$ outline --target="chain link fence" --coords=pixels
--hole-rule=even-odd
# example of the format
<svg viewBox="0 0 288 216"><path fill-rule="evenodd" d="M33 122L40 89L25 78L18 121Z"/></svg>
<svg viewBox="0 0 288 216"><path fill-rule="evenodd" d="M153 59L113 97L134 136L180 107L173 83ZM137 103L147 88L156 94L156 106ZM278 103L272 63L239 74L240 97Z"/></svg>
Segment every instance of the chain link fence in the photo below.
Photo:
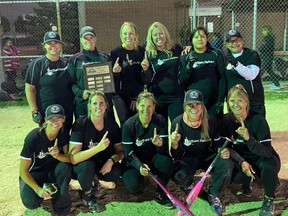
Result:
<svg viewBox="0 0 288 216"><path fill-rule="evenodd" d="M273 36L274 44L271 71L263 71L263 81L269 84L274 83L276 79L285 84L288 78L287 71L288 66L287 37L288 7L288 1L278 0L216 0L212 1L206 0L121 0L80 0L76 1L62 0L53 0L49 1L39 0L28 0L24 1L2 0L0 4L0 14L1 18L0 29L0 36L2 40L0 58L0 82L3 83L7 78L4 65L7 59L19 59L20 67L17 71L17 86L23 90L25 73L30 60L44 54L41 43L45 32L56 29L60 34L64 43L63 50L63 55L68 57L80 50L79 37L79 29L88 24L95 28L97 36L97 49L109 53L115 47L120 44L119 31L121 24L125 21L133 21L139 29L139 43L144 43L149 25L156 21L162 22L168 29L174 41L184 46L189 44L189 34L195 26L205 26L210 34L209 38L210 44L218 37L218 41L223 41L224 34L231 29L236 29L241 32L247 46L260 52L264 37L262 33L262 26L268 26ZM3 49L8 38L10 38L20 52L20 55L7 56ZM268 51L261 50L261 58ZM274 75L270 76L272 71Z"/></svg>

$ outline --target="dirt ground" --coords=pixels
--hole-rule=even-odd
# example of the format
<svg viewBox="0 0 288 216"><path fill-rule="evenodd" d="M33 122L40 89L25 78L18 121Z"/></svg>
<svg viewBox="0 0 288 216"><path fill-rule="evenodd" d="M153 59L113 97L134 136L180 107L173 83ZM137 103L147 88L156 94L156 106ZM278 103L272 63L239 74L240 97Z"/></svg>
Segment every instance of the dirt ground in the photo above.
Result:
<svg viewBox="0 0 288 216"><path fill-rule="evenodd" d="M44 216L53 215L51 207L51 200L44 201L43 206L35 211L26 210L21 202L19 194L18 178L19 160L19 156L22 146L24 138L30 130L36 126L31 120L29 115L29 111L27 107L0 108L0 130L1 138L0 147L1 153L0 162L2 166L0 168L0 182L3 184L0 188L0 216L9 215L15 216L26 215ZM146 188L144 192L141 196L133 196L128 194L124 187L123 183L118 183L115 190L110 190L103 188L96 192L99 202L106 206L106 211L97 215L120 215L129 215L134 216L141 215L171 215L175 215L178 209L170 210L166 210L159 204L155 200L155 183L147 178L146 181ZM263 194L263 190L261 187L261 183L258 178L253 184L253 193L252 197L248 198L241 195L236 195L237 191L240 189L238 185L233 185L220 196L225 209L224 215L257 215L261 206ZM273 146L280 155L282 167L279 176L279 185L277 189L275 201L275 215L288 215L287 188L288 190L288 151L287 146L288 134L287 130L283 131L272 131ZM211 210L206 198L207 196L206 192L211 178L207 178L204 187L199 196L190 209L196 215L214 215ZM73 207L70 216L79 215L93 215L88 213L86 208L81 202L77 191L71 189L71 198L73 203ZM168 185L169 190L182 200L186 199L184 194L172 181ZM196 182L200 177L198 175Z"/></svg>

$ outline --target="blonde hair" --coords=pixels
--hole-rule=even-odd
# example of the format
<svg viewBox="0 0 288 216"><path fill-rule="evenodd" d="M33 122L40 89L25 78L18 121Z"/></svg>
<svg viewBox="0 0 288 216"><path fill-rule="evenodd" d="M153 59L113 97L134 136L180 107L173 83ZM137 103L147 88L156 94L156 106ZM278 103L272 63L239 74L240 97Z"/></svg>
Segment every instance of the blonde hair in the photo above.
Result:
<svg viewBox="0 0 288 216"><path fill-rule="evenodd" d="M233 94L237 95L241 97L247 102L247 105L246 110L248 114L250 106L249 98L248 94L246 90L243 86L244 85L238 84L236 84L236 85L232 87L229 91L227 95L227 101L228 103L227 104L229 112L230 110L229 102L231 95L232 97L232 93Z"/></svg>
<svg viewBox="0 0 288 216"><path fill-rule="evenodd" d="M201 139L208 140L210 139L209 133L209 129L208 114L206 107L203 103L201 107L202 108L200 118L202 122L201 125ZM183 104L183 110L185 110L185 107L189 106L189 104Z"/></svg>
<svg viewBox="0 0 288 216"><path fill-rule="evenodd" d="M157 47L155 43L153 41L153 31L158 28L161 32L163 32L166 37L165 47L165 51L171 56L172 56L172 52L171 51L173 44L171 37L167 29L162 23L158 22L155 22L149 27L146 42L146 50L151 57L155 58L157 53Z"/></svg>
<svg viewBox="0 0 288 216"><path fill-rule="evenodd" d="M144 91L139 94L137 98L137 102L136 100L137 105L139 104L141 100L148 99L152 100L152 101L155 106L157 105L157 101L154 95L153 94L153 93L148 92L146 88L144 86Z"/></svg>
<svg viewBox="0 0 288 216"><path fill-rule="evenodd" d="M97 90L93 90L95 91L91 91L89 97L88 103L87 106L88 114L88 118L92 119L91 118L91 109L90 111L89 107L91 104L92 99L97 96L100 96L104 98L105 103L107 107L106 111L105 112L105 117L107 114L108 109L109 111L109 104L107 99L104 93L104 92Z"/></svg>
<svg viewBox="0 0 288 216"><path fill-rule="evenodd" d="M138 30L135 24L131 22L124 22L120 28L120 38L122 43L123 43L122 32L124 27L127 26L133 28L135 32L134 48L134 50L138 50L139 39L138 38Z"/></svg>

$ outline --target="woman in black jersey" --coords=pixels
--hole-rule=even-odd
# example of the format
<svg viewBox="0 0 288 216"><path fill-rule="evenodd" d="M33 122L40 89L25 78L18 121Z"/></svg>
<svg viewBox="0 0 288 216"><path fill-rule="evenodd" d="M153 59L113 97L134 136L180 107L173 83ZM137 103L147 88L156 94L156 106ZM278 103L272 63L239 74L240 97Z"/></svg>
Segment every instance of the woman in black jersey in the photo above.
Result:
<svg viewBox="0 0 288 216"><path fill-rule="evenodd" d="M154 94L157 99L158 105L156 108L156 112L163 115L167 120L169 116L171 123L174 118L181 114L183 111L182 104L184 93L184 91L178 79L180 63L180 56L182 51L182 47L177 44L173 44L169 33L166 27L162 23L158 22L154 22L150 27L148 31L146 49L148 55L149 63L149 69L146 73L146 81L148 85L148 90Z"/></svg>
<svg viewBox="0 0 288 216"><path fill-rule="evenodd" d="M184 109L184 113L175 118L171 127L171 153L175 161L174 173L172 178L174 182L180 186L180 188L188 194L193 187L193 179L197 170L202 169L206 170L212 161L217 150L216 149L222 145L223 141L220 137L217 122L213 117L208 117L207 110L204 104L204 98L201 92L197 90L190 90L186 92L183 105ZM223 174L226 168L225 166L226 160L219 158L213 168L212 186L210 188L208 196L209 201L214 198L213 194L217 194L225 177ZM222 206L219 201L219 205L213 205L213 211L217 213L222 213ZM227 149L224 149L221 155L224 156L227 154Z"/></svg>
<svg viewBox="0 0 288 216"><path fill-rule="evenodd" d="M118 116L121 126L123 126L124 122L130 117L136 113L136 100L139 94L139 93L143 91L144 84L142 78L143 70L147 70L148 65L149 65L148 61L143 61L144 57L145 49L138 45L138 30L135 24L131 22L124 22L120 29L121 46L118 46L111 51L111 56L113 63L114 80L115 84L116 93L113 97L113 103L117 112Z"/></svg>
<svg viewBox="0 0 288 216"><path fill-rule="evenodd" d="M33 120L38 124L42 124L44 121L44 112L47 107L52 104L60 104L64 108L66 115L65 127L68 135L73 122L73 114L74 106L72 90L72 83L67 68L67 60L61 57L60 55L62 51L62 43L60 36L57 32L50 31L45 33L44 38L43 45L45 52L45 56L33 60L29 65L25 80L25 88L26 96L32 115Z"/></svg>
<svg viewBox="0 0 288 216"><path fill-rule="evenodd" d="M82 189L81 194L81 198L83 202L88 208L90 212L100 212L105 210L105 207L96 202L96 198L92 192L92 184L96 175L99 180L117 183L122 172L122 169L119 161L123 159L124 155L123 150L123 146L121 143L121 131L114 119L107 117L108 103L107 99L104 93L100 91L90 91L90 94L87 107L88 112L88 116L78 118L73 125L69 145L69 151L71 163L74 164L72 178L78 180Z"/></svg>
<svg viewBox="0 0 288 216"><path fill-rule="evenodd" d="M69 193L69 183L71 179L72 169L66 166L70 161L68 154L68 141L67 136L63 136L62 128L65 120L65 115L63 107L57 104L49 105L45 112L45 122L42 127L33 129L26 137L24 143L20 156L20 167L19 171L20 175L19 179L20 185L20 194L22 202L27 209L34 209L39 208L44 199L48 199L53 197L53 209L57 215L66 215L70 212L71 204ZM50 188L45 187L43 183L52 183Z"/></svg>
<svg viewBox="0 0 288 216"><path fill-rule="evenodd" d="M233 171L232 180L237 183L242 183L243 189L243 194L246 195L251 196L252 192L250 186L249 186L251 178L254 178L254 172L261 178L265 194L259 216L260 215L273 215L274 209L274 205L273 198L274 198L278 180L278 173L281 165L279 156L272 146L271 141L271 136L269 126L265 118L261 115L250 110L249 109L249 94L242 85L238 84L230 89L227 96L228 106L231 111L224 115L219 124L221 135L234 138L234 140L231 149L237 152L240 156L236 160L232 158L232 162L228 170L232 173L226 173L227 178L231 177ZM224 184L226 187L230 185L231 180L229 179Z"/></svg>
<svg viewBox="0 0 288 216"><path fill-rule="evenodd" d="M148 176L148 170L150 169L152 173L156 175L163 185L167 185L173 170L173 165L172 160L168 153L168 145L167 124L165 118L161 115L154 113L156 104L156 100L153 94L145 91L145 92L140 93L137 99L136 106L138 113L127 120L124 124L122 131L122 142L124 146L124 151L127 161L126 166L126 170L123 176L123 179L125 186L129 192L135 195L143 193L144 181L144 176ZM168 209L173 208L173 205L160 187L157 187L157 196L163 206ZM129 154L132 150L137 157L146 165L140 167L136 160L130 157Z"/></svg>
<svg viewBox="0 0 288 216"><path fill-rule="evenodd" d="M191 49L189 53L181 57L181 69L179 77L181 83L184 87L186 91L188 90L195 89L199 90L204 96L204 103L209 115L216 117L223 115L223 107L224 99L226 95L226 86L224 58L220 50L212 48L207 38L208 34L205 28L201 27L197 27L191 32L190 41L192 45Z"/></svg>

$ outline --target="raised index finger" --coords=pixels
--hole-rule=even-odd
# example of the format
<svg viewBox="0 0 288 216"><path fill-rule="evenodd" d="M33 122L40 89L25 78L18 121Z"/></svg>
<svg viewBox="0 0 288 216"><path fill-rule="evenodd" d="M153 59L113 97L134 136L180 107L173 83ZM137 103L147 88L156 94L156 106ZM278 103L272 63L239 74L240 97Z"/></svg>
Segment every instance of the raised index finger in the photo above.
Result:
<svg viewBox="0 0 288 216"><path fill-rule="evenodd" d="M179 127L178 123L176 123L175 131L174 132L178 133Z"/></svg>
<svg viewBox="0 0 288 216"><path fill-rule="evenodd" d="M155 126L154 131L154 137L157 136L157 130Z"/></svg>
<svg viewBox="0 0 288 216"><path fill-rule="evenodd" d="M115 64L120 64L118 63L119 61L119 57L117 57Z"/></svg>
<svg viewBox="0 0 288 216"><path fill-rule="evenodd" d="M54 143L54 147L57 147L58 143L58 139L57 137Z"/></svg>
<svg viewBox="0 0 288 216"><path fill-rule="evenodd" d="M103 135L102 140L106 139L107 135L108 135L108 131L105 131L107 132Z"/></svg>
<svg viewBox="0 0 288 216"><path fill-rule="evenodd" d="M145 59L148 60L148 56L146 50L145 53Z"/></svg>
<svg viewBox="0 0 288 216"><path fill-rule="evenodd" d="M245 129L245 125L242 118L240 118L241 127L244 127Z"/></svg>

